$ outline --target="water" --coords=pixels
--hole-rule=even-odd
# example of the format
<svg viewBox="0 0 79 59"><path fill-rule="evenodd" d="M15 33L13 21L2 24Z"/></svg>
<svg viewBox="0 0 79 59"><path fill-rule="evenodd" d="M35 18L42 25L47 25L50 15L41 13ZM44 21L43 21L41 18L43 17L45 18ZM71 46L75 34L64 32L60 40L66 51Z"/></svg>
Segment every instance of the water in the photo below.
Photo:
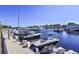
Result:
<svg viewBox="0 0 79 59"><path fill-rule="evenodd" d="M68 50L71 49L77 52L79 52L79 35L71 34L66 33L65 31L60 33L55 32L51 29L47 29L40 31L44 34L41 35L41 37L47 37L47 33L51 32L60 39L59 44L58 42L58 46L60 46Z"/></svg>

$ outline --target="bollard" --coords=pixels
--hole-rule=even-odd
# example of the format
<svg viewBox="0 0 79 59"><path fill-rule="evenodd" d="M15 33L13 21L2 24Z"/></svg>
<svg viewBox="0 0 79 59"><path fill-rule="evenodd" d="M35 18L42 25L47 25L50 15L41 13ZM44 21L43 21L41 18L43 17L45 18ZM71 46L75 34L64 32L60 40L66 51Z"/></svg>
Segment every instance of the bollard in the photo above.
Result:
<svg viewBox="0 0 79 59"><path fill-rule="evenodd" d="M10 39L9 28L8 31L8 38L10 41Z"/></svg>

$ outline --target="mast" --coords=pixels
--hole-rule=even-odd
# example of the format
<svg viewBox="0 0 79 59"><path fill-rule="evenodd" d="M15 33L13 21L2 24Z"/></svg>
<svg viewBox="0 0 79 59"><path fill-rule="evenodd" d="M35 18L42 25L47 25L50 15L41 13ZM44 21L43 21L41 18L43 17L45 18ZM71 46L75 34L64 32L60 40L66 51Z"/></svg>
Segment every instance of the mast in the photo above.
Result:
<svg viewBox="0 0 79 59"><path fill-rule="evenodd" d="M19 13L20 12L17 13L18 19L18 30L20 26L20 24Z"/></svg>

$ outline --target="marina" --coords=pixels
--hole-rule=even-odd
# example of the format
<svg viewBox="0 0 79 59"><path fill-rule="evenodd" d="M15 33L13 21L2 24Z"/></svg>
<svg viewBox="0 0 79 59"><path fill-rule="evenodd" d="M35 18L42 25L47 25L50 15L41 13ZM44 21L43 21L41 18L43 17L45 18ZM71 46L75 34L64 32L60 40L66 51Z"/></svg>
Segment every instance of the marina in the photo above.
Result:
<svg viewBox="0 0 79 59"><path fill-rule="evenodd" d="M4 32L3 30L3 35L5 39L6 49L7 53L12 54L20 54L18 53L25 54L77 54L79 50L77 50L78 48L75 50L75 48L71 45L72 46L68 46L67 44L68 44L68 42L66 43L66 41L62 41L64 40L64 38L67 40L66 38L65 37L69 35L65 32L60 32L62 33L56 32L55 32L51 29L43 29L45 30L41 30L40 33L36 33L36 35L34 32L30 32L34 34L29 35L31 34L26 35L20 34L20 36L18 32L16 36L15 33L13 37L12 32L9 33L10 37L10 39L8 39L7 33L9 32L7 31ZM73 43L75 41L69 41L69 40L67 41L71 42ZM24 38L21 38L22 40L21 42L20 39L20 37L22 37ZM67 45L67 47L66 48L65 44ZM38 36L39 34L39 38ZM15 35L15 39L14 37Z"/></svg>
<svg viewBox="0 0 79 59"><path fill-rule="evenodd" d="M76 22L77 20L75 22L73 17L71 18L70 18L71 16L66 20L65 19L67 16L68 18L69 12L72 16L74 15L78 16L74 12L75 7L70 9L70 6L54 6L49 7L45 6L2 6L1 8L0 6L1 10L0 12L2 13L1 15L3 19L0 23L0 53L3 54L78 54L79 52L79 23ZM66 11L65 7L68 9L69 9L68 12L64 11L65 9ZM73 21L69 21L69 19L72 20L73 18ZM8 10L6 7L10 7L9 8ZM62 19L60 22L59 19ZM74 13L73 15L70 13ZM53 9L58 8L55 10ZM7 10L3 10L5 9L6 8L6 9ZM8 21L5 20L8 19ZM77 8L76 10L78 10ZM4 16L2 15L6 15ZM71 10L72 9L72 12ZM9 10L11 11L8 11ZM4 12L5 11L5 14ZM62 12L63 11L65 12ZM7 15L7 18L6 16ZM66 22L68 23L65 23Z"/></svg>

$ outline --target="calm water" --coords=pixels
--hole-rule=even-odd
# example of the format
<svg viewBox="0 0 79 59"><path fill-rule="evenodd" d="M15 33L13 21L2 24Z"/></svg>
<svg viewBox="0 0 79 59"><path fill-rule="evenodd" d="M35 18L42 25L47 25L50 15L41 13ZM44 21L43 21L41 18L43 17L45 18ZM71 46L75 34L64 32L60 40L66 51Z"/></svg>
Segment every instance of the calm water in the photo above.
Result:
<svg viewBox="0 0 79 59"><path fill-rule="evenodd" d="M50 32L51 32L57 36L60 40L58 44L58 46L61 46L66 49L71 49L75 51L79 52L79 35L71 34L69 34L65 32L58 33L53 31L54 30L49 29L46 29L41 31L43 34L42 33L41 37L47 37L47 33Z"/></svg>

